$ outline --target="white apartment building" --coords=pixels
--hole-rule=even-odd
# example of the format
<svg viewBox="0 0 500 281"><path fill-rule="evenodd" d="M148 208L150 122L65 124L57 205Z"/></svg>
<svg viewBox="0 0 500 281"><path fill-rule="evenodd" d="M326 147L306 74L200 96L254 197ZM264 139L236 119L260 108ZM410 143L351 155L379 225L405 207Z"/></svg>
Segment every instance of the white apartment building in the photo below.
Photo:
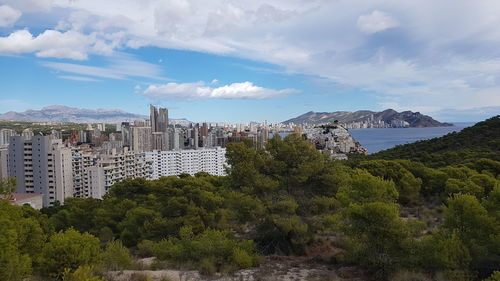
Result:
<svg viewBox="0 0 500 281"><path fill-rule="evenodd" d="M10 141L10 137L18 135L17 134L14 130L10 129L0 129L0 148L3 148L8 146Z"/></svg>
<svg viewBox="0 0 500 281"><path fill-rule="evenodd" d="M224 167L226 164L226 148L215 147L217 148L210 148L186 150L177 150L163 151L155 150L151 152L146 152L146 158L152 162L152 179L157 179L163 176L179 175L183 173L187 173L193 175L199 172L206 172L213 175L217 175L221 176L226 174Z"/></svg>
<svg viewBox="0 0 500 281"><path fill-rule="evenodd" d="M152 173L152 162L146 158L146 153L137 153L126 148L123 153L117 153L113 152L112 154L99 155L99 159L93 164L82 168L82 186L81 197L90 197L100 199L105 195L112 185L125 179L134 178L140 178L151 179Z"/></svg>
<svg viewBox="0 0 500 281"><path fill-rule="evenodd" d="M85 198L91 197L88 188L86 188L87 170L90 167L94 167L97 163L98 157L95 153L88 151L82 151L78 149L73 149L72 154L73 162L72 160L73 172L73 179L74 197Z"/></svg>
<svg viewBox="0 0 500 281"><path fill-rule="evenodd" d="M55 139L50 136L37 136L27 139L28 135L11 137L8 152L9 157L8 168L9 176L17 179L17 193L34 193L43 195L43 206L51 206L57 201L63 204L65 198L73 196L72 156L70 148L64 147L61 139Z"/></svg>
<svg viewBox="0 0 500 281"><path fill-rule="evenodd" d="M8 171L8 148L4 148L0 147L0 180L1 180L8 177L9 176Z"/></svg>

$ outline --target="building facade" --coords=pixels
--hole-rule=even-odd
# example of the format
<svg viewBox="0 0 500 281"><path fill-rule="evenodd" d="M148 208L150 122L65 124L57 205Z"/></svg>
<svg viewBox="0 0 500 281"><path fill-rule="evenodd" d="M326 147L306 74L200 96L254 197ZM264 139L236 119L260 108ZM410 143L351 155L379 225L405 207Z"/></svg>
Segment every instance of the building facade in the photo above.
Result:
<svg viewBox="0 0 500 281"><path fill-rule="evenodd" d="M163 176L169 176L178 175L185 173L193 175L199 172L206 172L213 175L221 176L226 174L224 165L227 165L225 153L227 149L218 147L214 148L181 150L177 150L161 151L157 150L146 153L146 157L152 162L152 179L157 179Z"/></svg>
<svg viewBox="0 0 500 281"><path fill-rule="evenodd" d="M152 178L152 161L146 158L146 153L139 153L125 149L123 153L114 153L107 155L100 155L96 162L82 169L82 197L88 197L100 199L108 192L112 185L125 179L139 178L150 179Z"/></svg>
<svg viewBox="0 0 500 281"><path fill-rule="evenodd" d="M14 136L10 138L9 150L8 173L10 177L16 178L17 182L16 192L21 193L26 193L43 194L43 206L53 206L57 200L62 204L67 197L73 197L73 185L72 156L70 148L64 147L62 140L54 138L50 136L35 136L30 139L26 139L26 136Z"/></svg>

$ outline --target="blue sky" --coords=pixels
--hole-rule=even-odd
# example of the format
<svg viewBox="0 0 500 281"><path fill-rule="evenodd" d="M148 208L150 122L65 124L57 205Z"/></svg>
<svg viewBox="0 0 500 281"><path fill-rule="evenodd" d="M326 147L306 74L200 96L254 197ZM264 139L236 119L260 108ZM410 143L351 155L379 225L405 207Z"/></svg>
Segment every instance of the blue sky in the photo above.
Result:
<svg viewBox="0 0 500 281"><path fill-rule="evenodd" d="M193 121L282 121L310 111L351 111L364 109L381 110L388 108L419 111L445 121L477 121L500 113L500 17L500 4L496 1L482 1L478 4L467 1L400 1L394 0L374 1L271 0L267 1L135 0L108 1L84 0L0 0L0 112L36 109L51 105L63 105L84 108L120 109L131 112L146 114L149 102L168 107L172 118L186 118Z"/></svg>

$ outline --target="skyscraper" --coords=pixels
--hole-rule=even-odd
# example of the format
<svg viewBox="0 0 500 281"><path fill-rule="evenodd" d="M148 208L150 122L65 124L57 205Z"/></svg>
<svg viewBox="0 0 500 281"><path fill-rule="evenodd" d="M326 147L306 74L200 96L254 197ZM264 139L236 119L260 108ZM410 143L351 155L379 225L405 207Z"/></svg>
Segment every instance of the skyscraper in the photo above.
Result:
<svg viewBox="0 0 500 281"><path fill-rule="evenodd" d="M168 124L168 110L165 108L160 108L159 110L154 106L150 104L150 113L152 137L152 150L169 150Z"/></svg>
<svg viewBox="0 0 500 281"><path fill-rule="evenodd" d="M158 116L158 111L156 107L152 105L150 105L150 120L151 124L152 132L157 132L158 130L157 124Z"/></svg>
<svg viewBox="0 0 500 281"><path fill-rule="evenodd" d="M167 132L168 124L168 109L164 108L160 108L159 110L158 121L158 131L165 132Z"/></svg>
<svg viewBox="0 0 500 281"><path fill-rule="evenodd" d="M150 120L151 124L152 132L167 132L168 125L168 109L164 108L159 108L159 111L155 106L151 105L150 106Z"/></svg>

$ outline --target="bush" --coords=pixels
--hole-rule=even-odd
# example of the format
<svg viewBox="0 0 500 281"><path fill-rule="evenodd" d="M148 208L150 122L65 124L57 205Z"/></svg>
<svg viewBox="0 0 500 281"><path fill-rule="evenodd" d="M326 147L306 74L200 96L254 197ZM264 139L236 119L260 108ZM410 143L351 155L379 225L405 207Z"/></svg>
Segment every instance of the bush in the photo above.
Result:
<svg viewBox="0 0 500 281"><path fill-rule="evenodd" d="M500 271L496 271L492 273L490 277L484 280L485 281L500 281Z"/></svg>
<svg viewBox="0 0 500 281"><path fill-rule="evenodd" d="M410 271L405 270L395 273L390 280L391 281L432 281L432 278L425 274L420 272Z"/></svg>
<svg viewBox="0 0 500 281"><path fill-rule="evenodd" d="M133 265L133 260L130 254L128 249L119 241L112 241L107 244L105 250L101 256L101 261L103 265L105 270L119 270L128 269Z"/></svg>
<svg viewBox="0 0 500 281"><path fill-rule="evenodd" d="M150 240L143 240L138 244L138 248L136 253L141 257L152 257L154 254L154 250L156 243Z"/></svg>
<svg viewBox="0 0 500 281"><path fill-rule="evenodd" d="M254 262L252 256L245 251L239 248L235 248L233 251L233 258L234 262L238 265L239 268L251 268Z"/></svg>
<svg viewBox="0 0 500 281"><path fill-rule="evenodd" d="M72 272L68 269L65 270L63 274L63 281L104 281L104 279L95 275L94 272L93 268L89 266L80 266L73 272Z"/></svg>
<svg viewBox="0 0 500 281"><path fill-rule="evenodd" d="M209 258L204 258L199 262L198 269L202 275L213 275L216 271L217 273L217 268L213 259Z"/></svg>
<svg viewBox="0 0 500 281"><path fill-rule="evenodd" d="M155 243L153 247L154 254L158 259L165 260L184 266L193 264L201 270L208 273L218 271L221 267L230 268L247 268L256 264L258 259L253 242L248 240L241 242L234 240L229 232L213 230L207 230L195 236L190 227L182 227L180 233L180 238L171 238Z"/></svg>

